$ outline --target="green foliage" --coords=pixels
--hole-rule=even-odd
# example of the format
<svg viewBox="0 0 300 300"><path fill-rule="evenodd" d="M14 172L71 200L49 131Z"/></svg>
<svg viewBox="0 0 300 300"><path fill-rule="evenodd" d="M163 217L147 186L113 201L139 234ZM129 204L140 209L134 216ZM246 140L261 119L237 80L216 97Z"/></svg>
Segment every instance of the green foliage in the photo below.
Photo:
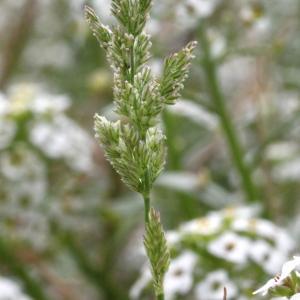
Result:
<svg viewBox="0 0 300 300"><path fill-rule="evenodd" d="M160 220L159 213L152 208L151 207L149 215L149 222L147 223L145 236L144 239L144 244L146 249L147 255L150 261L152 274L153 278L153 283L156 295L158 296L163 293L163 281L164 275L168 269L170 262L170 255L165 236Z"/></svg>

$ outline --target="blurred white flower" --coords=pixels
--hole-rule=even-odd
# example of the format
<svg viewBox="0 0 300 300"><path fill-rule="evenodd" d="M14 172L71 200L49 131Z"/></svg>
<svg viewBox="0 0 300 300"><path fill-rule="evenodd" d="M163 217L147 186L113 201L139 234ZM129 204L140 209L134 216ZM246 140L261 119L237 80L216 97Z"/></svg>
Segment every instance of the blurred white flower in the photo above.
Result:
<svg viewBox="0 0 300 300"><path fill-rule="evenodd" d="M11 121L13 120L5 119L1 117L0 119L0 150L5 148L10 144L14 137L17 129L16 126L15 122ZM1 106L0 108L1 111ZM1 116L1 112L0 115Z"/></svg>
<svg viewBox="0 0 300 300"><path fill-rule="evenodd" d="M9 107L9 103L7 99L4 94L0 92L0 116L2 116L6 114L7 114Z"/></svg>
<svg viewBox="0 0 300 300"><path fill-rule="evenodd" d="M263 237L270 238L274 238L274 237L277 233L277 227L271 222L267 220L253 218L247 219L246 219L242 217L234 220L233 220L232 224L232 228L237 231L248 231L253 232Z"/></svg>
<svg viewBox="0 0 300 300"><path fill-rule="evenodd" d="M300 256L294 256L293 259L283 264L282 269L280 275L277 276L271 279L264 285L253 293L254 294L262 293L260 294L265 295L268 293L269 289L273 288L282 284L287 277L289 277L292 272L299 268L300 264Z"/></svg>
<svg viewBox="0 0 300 300"><path fill-rule="evenodd" d="M24 52L24 59L27 65L36 68L43 68L48 67L60 69L65 68L73 64L75 59L73 50L68 43L62 41L54 40L56 41L51 40L41 39L42 40L35 41L29 44L26 48ZM40 55L41 52L44 55ZM52 21L51 27L53 23Z"/></svg>
<svg viewBox="0 0 300 300"><path fill-rule="evenodd" d="M205 17L209 17L214 11L219 2L219 0L184 0L182 4L185 8L188 14L189 14L198 18Z"/></svg>
<svg viewBox="0 0 300 300"><path fill-rule="evenodd" d="M263 240L259 240L252 243L250 248L249 249L249 254L250 258L263 268L267 273L273 275L277 273L280 269L281 265L283 264L286 259L286 255L285 255L280 251L274 250L274 249L270 244Z"/></svg>
<svg viewBox="0 0 300 300"><path fill-rule="evenodd" d="M279 279L281 281L282 281L288 277L291 273L293 271L299 268L300 264L300 256L294 256L293 259L283 264L281 272Z"/></svg>
<svg viewBox="0 0 300 300"><path fill-rule="evenodd" d="M152 277L150 270L148 266L149 265L145 265L143 269L142 268L141 276L134 284L131 288L130 291L130 298L133 299L139 299L141 293L145 287L151 283Z"/></svg>
<svg viewBox="0 0 300 300"><path fill-rule="evenodd" d="M192 234L209 235L213 234L217 232L221 229L223 220L221 216L216 214L211 214L204 218L201 218L197 219L184 223L178 230L184 234Z"/></svg>
<svg viewBox="0 0 300 300"><path fill-rule="evenodd" d="M169 245L172 246L176 244L180 241L181 237L181 236L178 232L174 230L175 231L167 231L165 234L166 239Z"/></svg>
<svg viewBox="0 0 300 300"><path fill-rule="evenodd" d="M264 297L268 292L268 290L277 286L280 285L281 282L279 281L278 277L276 277L271 279L267 282L267 283L257 290L252 293L255 295L261 293Z"/></svg>
<svg viewBox="0 0 300 300"><path fill-rule="evenodd" d="M187 191L189 192L195 190L196 190L199 185L199 179L197 175L193 173L189 172L164 172L158 179L156 183L158 185L169 188L177 190Z"/></svg>
<svg viewBox="0 0 300 300"><path fill-rule="evenodd" d="M280 161L281 160L285 160L290 158L295 155L296 155L297 151L299 151L299 147L294 141L290 141L286 142L280 142L271 144L266 148L265 153L267 159Z"/></svg>
<svg viewBox="0 0 300 300"><path fill-rule="evenodd" d="M29 178L35 179L44 176L45 172L44 164L34 152L28 149L28 147L24 144L17 144L13 150L8 151L1 153L0 158L0 171L6 178L14 181Z"/></svg>
<svg viewBox="0 0 300 300"><path fill-rule="evenodd" d="M273 177L277 180L281 182L288 181L298 181L300 178L300 160L297 156L297 158L289 160L289 161L282 163L273 168Z"/></svg>
<svg viewBox="0 0 300 300"><path fill-rule="evenodd" d="M196 254L190 251L185 251L179 256L171 261L169 269L164 278L165 298L166 300L170 300L175 299L176 295L184 295L188 293L192 287L193 283L193 272L197 262L198 258Z"/></svg>
<svg viewBox="0 0 300 300"><path fill-rule="evenodd" d="M234 283L229 280L227 272L223 270L216 270L216 271L209 273L200 284L197 285L195 289L195 295L197 300L215 300L223 298L224 290L225 286L227 290L227 299L231 299L237 295L237 289Z"/></svg>
<svg viewBox="0 0 300 300"><path fill-rule="evenodd" d="M52 113L50 114L59 113L65 111L66 109L70 107L70 99L65 95L52 95L40 93L33 99L32 104L32 111L35 113L41 114Z"/></svg>
<svg viewBox="0 0 300 300"><path fill-rule="evenodd" d="M47 181L45 177L40 177L32 180L26 179L22 179L19 181L14 181L7 184L7 188L9 189L10 200L14 203L27 206L36 204L43 200L46 194L47 189L48 185Z"/></svg>
<svg viewBox="0 0 300 300"><path fill-rule="evenodd" d="M183 99L176 102L175 105L168 107L168 111L169 110L178 115L184 116L185 117L200 125L205 127L210 130L213 130L217 128L218 124L218 120L216 116L202 108L201 105L197 104L192 101Z"/></svg>
<svg viewBox="0 0 300 300"><path fill-rule="evenodd" d="M19 286L13 281L9 279L4 277L0 277L0 300L30 300L30 298L24 294L22 292Z"/></svg>
<svg viewBox="0 0 300 300"><path fill-rule="evenodd" d="M232 232L226 232L208 244L208 251L212 254L229 261L235 263L243 264L247 262L248 254L250 243L249 239L238 235Z"/></svg>
<svg viewBox="0 0 300 300"><path fill-rule="evenodd" d="M294 295L289 299L292 300L300 300L300 293L298 293Z"/></svg>
<svg viewBox="0 0 300 300"><path fill-rule="evenodd" d="M54 119L50 122L37 122L31 123L30 136L31 142L45 153L46 156L57 159L60 158L65 159L68 165L72 168L77 171L89 172L93 169L92 156L93 141L89 135L74 122L63 115L56 115Z"/></svg>

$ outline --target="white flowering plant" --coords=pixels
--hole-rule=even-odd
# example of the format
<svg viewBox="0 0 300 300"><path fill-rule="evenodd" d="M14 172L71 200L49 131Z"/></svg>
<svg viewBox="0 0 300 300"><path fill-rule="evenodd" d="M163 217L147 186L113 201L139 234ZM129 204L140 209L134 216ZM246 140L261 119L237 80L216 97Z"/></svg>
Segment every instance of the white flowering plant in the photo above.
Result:
<svg viewBox="0 0 300 300"><path fill-rule="evenodd" d="M31 298L35 300L105 300L156 299L235 300L256 299L299 300L298 256L284 264L299 248L300 145L299 140L299 4L297 0L274 1L178 0L153 1L143 0L1 0L0 5L0 271L0 296L15 300ZM261 210L261 217L239 210L221 210L229 205L249 205L257 203ZM30 85L15 85L30 78L67 95L51 95L43 88ZM92 114L102 111L95 116L95 129L100 148L87 132L92 131ZM194 44L189 40L198 40L196 59L192 60ZM88 23L84 21L83 12L86 4L96 9L86 8ZM100 51L88 25L105 51ZM190 81L185 81L192 62ZM112 68L113 77L106 66L107 60ZM144 253L140 253L144 233ZM160 58L178 51L164 60ZM141 223L144 211L145 227ZM69 96L75 104L70 107Z"/></svg>
<svg viewBox="0 0 300 300"><path fill-rule="evenodd" d="M94 170L93 161L93 141L89 134L70 118L66 114L66 110L70 105L69 99L63 95L52 95L44 92L42 88L32 84L25 83L12 86L7 94L0 94L0 175L1 185L0 190L2 207L1 212L1 234L5 235L13 230L15 240L26 240L39 247L44 247L49 228L48 218L55 214L56 197L60 197L61 191L58 186L59 182L55 178L59 167L59 180L63 180L63 176L72 174L73 179L93 175Z"/></svg>
<svg viewBox="0 0 300 300"><path fill-rule="evenodd" d="M228 300L247 299L256 299L260 296L252 295L257 285L271 275L275 275L280 268L281 264L285 262L296 245L286 231L269 221L255 217L254 209L246 208L229 208L222 211L212 212L205 217L183 223L177 230L167 232L166 236L170 246L172 259L169 270L166 274L164 281L165 287L165 299L170 300L179 299L212 300L222 299L226 287ZM148 267L144 266L143 271L131 290L131 299L148 299L148 289L151 278Z"/></svg>
<svg viewBox="0 0 300 300"><path fill-rule="evenodd" d="M264 296L268 295L275 297L281 297L280 299L284 300L289 299L295 300L300 299L300 276L299 272L300 262L300 256L294 256L293 259L288 261L283 264L281 272L271 279L267 281L267 283L260 288L255 291L254 294L261 294Z"/></svg>

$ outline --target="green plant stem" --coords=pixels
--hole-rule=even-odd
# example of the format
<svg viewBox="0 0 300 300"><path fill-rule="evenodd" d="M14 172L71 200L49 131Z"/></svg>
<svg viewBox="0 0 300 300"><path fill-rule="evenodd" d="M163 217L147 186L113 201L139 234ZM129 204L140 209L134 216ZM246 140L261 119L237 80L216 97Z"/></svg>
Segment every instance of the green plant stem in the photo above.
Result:
<svg viewBox="0 0 300 300"><path fill-rule="evenodd" d="M134 46L131 47L130 56L130 60L131 76L131 83L134 83L135 69L134 51ZM133 42L134 44L134 41Z"/></svg>
<svg viewBox="0 0 300 300"><path fill-rule="evenodd" d="M206 35L205 29L202 23L199 27L198 34L201 45L201 48L203 52L203 58L202 62L211 96L214 105L219 117L232 158L234 164L240 176L243 188L246 198L249 202L257 201L257 194L256 189L252 180L250 171L244 160L244 152L237 133L232 121L232 118L226 107L225 100L222 93L217 76L217 71L216 66L211 54L209 42Z"/></svg>
<svg viewBox="0 0 300 300"><path fill-rule="evenodd" d="M150 204L150 198L149 193L145 193L144 195L143 193L144 205L144 209L145 217L144 215L145 220L145 224L147 224L149 222L149 218Z"/></svg>
<svg viewBox="0 0 300 300"><path fill-rule="evenodd" d="M13 246L8 244L8 242L0 238L0 260L1 264L6 265L15 277L19 279L23 283L25 291L35 300L47 300L49 299L44 292L42 288L40 283L27 271L28 267L25 266L15 254Z"/></svg>
<svg viewBox="0 0 300 300"><path fill-rule="evenodd" d="M157 300L164 300L164 294L163 293L159 295L157 295Z"/></svg>

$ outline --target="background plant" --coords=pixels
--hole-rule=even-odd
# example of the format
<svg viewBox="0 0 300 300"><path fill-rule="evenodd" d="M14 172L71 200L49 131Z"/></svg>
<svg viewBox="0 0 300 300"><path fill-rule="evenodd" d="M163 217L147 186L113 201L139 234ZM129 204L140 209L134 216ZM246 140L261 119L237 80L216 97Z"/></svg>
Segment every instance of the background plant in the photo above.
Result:
<svg viewBox="0 0 300 300"><path fill-rule="evenodd" d="M152 77L150 68L145 65L150 57L149 51L151 44L149 36L143 31L151 5L151 1L112 1L111 7L112 13L122 26L111 29L100 22L92 8L86 7L86 17L94 34L106 52L109 61L114 72L114 99L117 113L126 118L126 122L117 121L113 123L98 115L95 116L95 127L96 135L103 147L107 158L118 173L123 181L128 187L142 195L144 200L145 220L146 231L144 243L151 266L155 292L157 299L164 299L164 289L163 285L164 275L168 268L169 262L169 253L164 234L158 215L154 209L150 210L150 192L154 182L162 170L165 163L165 147L164 142L165 138L160 129L156 126L156 120L166 104L173 104L179 96L188 72L190 61L193 57L192 52L196 44L195 42L189 44L179 52L166 59L164 63L162 78L158 80Z"/></svg>
<svg viewBox="0 0 300 300"><path fill-rule="evenodd" d="M298 248L299 174L299 73L298 69L299 27L299 4L297 0L277 1L217 1L168 0L154 3L146 29L152 36L152 56L149 61L156 78L160 77L164 57L180 49L190 40L200 41L199 30L200 24L207 40L223 101L239 142L243 160L251 176L255 190L257 206L262 206L261 215L287 229L297 244L295 254ZM43 235L49 246L41 252L26 241L35 239L35 233L30 232L27 240L17 238L13 242L7 237L16 236L14 229L23 215L23 205L10 205L9 209L15 221L8 223L10 231L1 227L6 234L2 234L1 275L16 281L26 294L37 286L53 299L127 299L128 291L139 276L144 256L140 254L143 226L141 218L144 208L140 197L128 190L103 157L102 149L96 145L92 147L96 177L76 173L64 163L51 159L48 166L52 176L48 177L47 193L41 204L47 203L42 216L48 211L47 204L53 204L58 217L50 222L50 233ZM115 23L110 15L110 1L24 0L15 2L3 0L0 4L0 63L1 93L9 99L10 90L16 83L29 82L43 86L43 94L66 95L72 100L72 105L64 113L93 136L93 115L96 110L111 120L116 120L112 105L112 79L106 63L105 54L91 35L83 16L84 3L93 6L103 22L111 25ZM181 97L175 105L167 106L162 115L162 127L167 137L168 156L164 171L152 187L152 202L161 213L166 230L176 229L182 223L230 205L248 204L240 173L235 164L212 95L206 72L203 67L203 47L200 42L191 70L191 74ZM1 196L1 213L9 201ZM31 215L37 215L36 208L27 208ZM27 277L37 284L23 284ZM52 202L54 190L59 191L56 200ZM26 270L31 276L21 277ZM19 262L9 266L8 261ZM256 289L264 283L258 282ZM7 252L12 259L8 260Z"/></svg>

